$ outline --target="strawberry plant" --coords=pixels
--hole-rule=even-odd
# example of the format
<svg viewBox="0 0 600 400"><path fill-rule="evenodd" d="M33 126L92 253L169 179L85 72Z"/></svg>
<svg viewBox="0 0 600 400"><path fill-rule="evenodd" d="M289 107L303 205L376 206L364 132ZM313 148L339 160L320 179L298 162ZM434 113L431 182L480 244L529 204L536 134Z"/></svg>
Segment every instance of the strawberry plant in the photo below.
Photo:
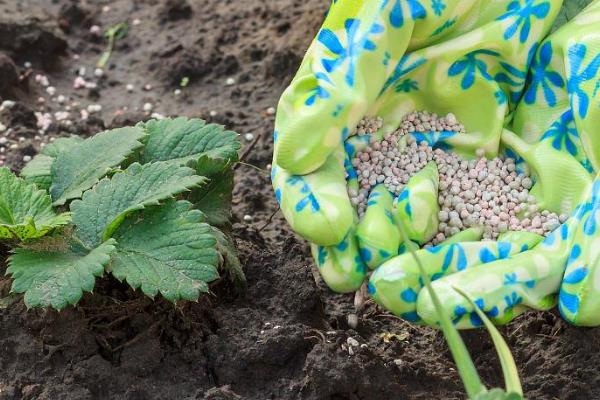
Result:
<svg viewBox="0 0 600 400"><path fill-rule="evenodd" d="M0 168L0 238L14 245L6 273L12 276L12 292L23 293L27 307L52 307L58 309L78 302L85 291L92 292L97 277L108 274L153 298L159 294L170 301L193 300L209 290L208 283L219 277L218 268L225 269L236 283L244 283L244 277L231 239L228 234L233 182L233 165L237 160L240 144L235 133L197 119L178 118L150 121L133 126L105 131L87 139L75 136L59 139L48 145L25 166L19 178L5 168Z"/></svg>

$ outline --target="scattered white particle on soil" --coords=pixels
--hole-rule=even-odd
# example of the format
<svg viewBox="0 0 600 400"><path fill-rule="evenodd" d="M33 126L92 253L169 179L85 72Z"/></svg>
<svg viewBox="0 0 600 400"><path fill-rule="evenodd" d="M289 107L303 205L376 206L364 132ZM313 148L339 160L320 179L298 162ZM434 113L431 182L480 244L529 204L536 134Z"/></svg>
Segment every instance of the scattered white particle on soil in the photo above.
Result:
<svg viewBox="0 0 600 400"><path fill-rule="evenodd" d="M86 86L86 82L85 79L80 76L79 76L75 78L73 84L73 88L76 89L84 88Z"/></svg>
<svg viewBox="0 0 600 400"><path fill-rule="evenodd" d="M144 86L144 90L148 91L152 90L152 86L151 84L147 84Z"/></svg>
<svg viewBox="0 0 600 400"><path fill-rule="evenodd" d="M9 140L5 137L0 137L0 144L6 144L8 141Z"/></svg>
<svg viewBox="0 0 600 400"><path fill-rule="evenodd" d="M29 155L24 155L22 159L23 159L24 162L28 162L31 161L32 157Z"/></svg>
<svg viewBox="0 0 600 400"><path fill-rule="evenodd" d="M98 77L99 78L103 76L104 74L104 70L100 68L96 68L94 71L94 76Z"/></svg>
<svg viewBox="0 0 600 400"><path fill-rule="evenodd" d="M351 337L349 337L348 336L347 341L348 346L355 347L359 347L360 345L360 343L355 339Z"/></svg>
<svg viewBox="0 0 600 400"><path fill-rule="evenodd" d="M133 18L132 25L135 26L136 26L140 24L141 22L141 20L137 18L135 18L134 20Z"/></svg>
<svg viewBox="0 0 600 400"><path fill-rule="evenodd" d="M102 109L102 105L98 104L91 104L87 106L87 111L91 114L100 112Z"/></svg>
<svg viewBox="0 0 600 400"><path fill-rule="evenodd" d="M32 63L28 61L25 61L23 65L24 65L24 68L29 69L32 67Z"/></svg>
<svg viewBox="0 0 600 400"><path fill-rule="evenodd" d="M133 92L134 89L134 85L132 84L127 84L126 87L126 91L129 92Z"/></svg>
<svg viewBox="0 0 600 400"><path fill-rule="evenodd" d="M213 117L217 115L217 111L213 110L212 109L209 113L210 116Z"/></svg>
<svg viewBox="0 0 600 400"><path fill-rule="evenodd" d="M151 114L151 118L159 120L164 119L165 119L165 116L162 114L155 112Z"/></svg>
<svg viewBox="0 0 600 400"><path fill-rule="evenodd" d="M82 66L78 68L77 74L82 77L84 77L86 74L87 70L85 66Z"/></svg>
<svg viewBox="0 0 600 400"><path fill-rule="evenodd" d="M249 142L251 142L254 138L254 134L252 133L246 133L244 136L245 140Z"/></svg>
<svg viewBox="0 0 600 400"><path fill-rule="evenodd" d="M81 109L80 111L80 115L82 120L87 120L89 116L89 112L85 109Z"/></svg>
<svg viewBox="0 0 600 400"><path fill-rule="evenodd" d="M56 101L61 104L65 102L66 101L66 97L63 95L59 95L58 97L57 95Z"/></svg>
<svg viewBox="0 0 600 400"><path fill-rule="evenodd" d="M149 112L152 111L153 107L154 106L150 103L148 102L143 105L143 109L145 112Z"/></svg>
<svg viewBox="0 0 600 400"><path fill-rule="evenodd" d="M250 222L251 222L253 218L251 217L253 216L248 215L244 215L243 219L245 220L243 221Z"/></svg>
<svg viewBox="0 0 600 400"><path fill-rule="evenodd" d="M101 33L101 29L100 26L96 25L92 25L89 30L90 33L94 35L99 35Z"/></svg>
<svg viewBox="0 0 600 400"><path fill-rule="evenodd" d="M57 111L59 112L55 112L54 116L57 121L63 121L68 119L70 115L70 113L66 111Z"/></svg>
<svg viewBox="0 0 600 400"><path fill-rule="evenodd" d="M235 80L233 77L230 77L226 79L225 84L228 86L234 85L236 81Z"/></svg>
<svg viewBox="0 0 600 400"><path fill-rule="evenodd" d="M52 117L50 113L35 112L35 114L37 121L37 126L40 130L42 134L43 133L48 129L52 122Z"/></svg>
<svg viewBox="0 0 600 400"><path fill-rule="evenodd" d="M181 94L181 89L175 89L173 92L174 95L177 96Z"/></svg>
<svg viewBox="0 0 600 400"><path fill-rule="evenodd" d="M49 82L48 78L44 75L38 74L36 74L35 79L36 82L45 87L48 86L49 86Z"/></svg>
<svg viewBox="0 0 600 400"><path fill-rule="evenodd" d="M6 131L7 127L4 124L0 123L0 132L2 132Z"/></svg>
<svg viewBox="0 0 600 400"><path fill-rule="evenodd" d="M274 107L268 107L266 111L268 115L274 115L276 111Z"/></svg>
<svg viewBox="0 0 600 400"><path fill-rule="evenodd" d="M51 96L54 96L56 92L56 88L53 86L49 86L46 88L46 92Z"/></svg>
<svg viewBox="0 0 600 400"><path fill-rule="evenodd" d="M102 7L102 12L105 13L109 12L111 9L111 7L107 5L106 5Z"/></svg>
<svg viewBox="0 0 600 400"><path fill-rule="evenodd" d="M9 100L4 100L0 105L0 111L7 110L5 109L10 109L15 105L15 101Z"/></svg>

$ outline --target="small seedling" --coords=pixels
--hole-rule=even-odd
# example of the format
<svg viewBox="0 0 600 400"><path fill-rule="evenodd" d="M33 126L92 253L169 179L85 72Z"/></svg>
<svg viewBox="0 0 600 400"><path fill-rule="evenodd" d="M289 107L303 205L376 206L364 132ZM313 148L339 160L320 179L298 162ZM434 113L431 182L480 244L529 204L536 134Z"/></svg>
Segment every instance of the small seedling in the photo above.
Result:
<svg viewBox="0 0 600 400"><path fill-rule="evenodd" d="M230 225L233 170L240 146L236 133L198 119L177 118L150 121L133 126L105 131L87 139L76 136L58 139L47 146L24 167L19 178L5 168L0 168L0 238L14 245L7 270L13 279L11 292L23 294L27 307L50 307L61 309L80 300L84 291L92 292L96 277L108 273L153 298L158 294L170 301L197 300L200 294L208 291L208 283L219 277L218 268L225 268L238 285L245 281L232 241L227 232Z"/></svg>
<svg viewBox="0 0 600 400"><path fill-rule="evenodd" d="M186 76L182 78L180 82L180 87L184 88L188 86L190 80L189 77Z"/></svg>
<svg viewBox="0 0 600 400"><path fill-rule="evenodd" d="M524 399L517 369L514 360L506 343L493 324L466 293L457 288L455 290L469 301L489 332L491 336L502 366L506 389L495 388L488 390L482 383L471 357L461 336L449 317L444 311L442 304L431 284L431 280L416 252L414 243L409 240L404 227L400 224L399 229L408 249L418 266L423 280L434 305L445 338L455 362L462 381L469 398L476 400L517 400Z"/></svg>
<svg viewBox="0 0 600 400"><path fill-rule="evenodd" d="M107 46L101 57L97 63L97 68L104 68L108 62L110 58L116 41L122 39L127 35L129 28L128 22L123 22L112 26L108 28L104 34L104 36L108 41Z"/></svg>

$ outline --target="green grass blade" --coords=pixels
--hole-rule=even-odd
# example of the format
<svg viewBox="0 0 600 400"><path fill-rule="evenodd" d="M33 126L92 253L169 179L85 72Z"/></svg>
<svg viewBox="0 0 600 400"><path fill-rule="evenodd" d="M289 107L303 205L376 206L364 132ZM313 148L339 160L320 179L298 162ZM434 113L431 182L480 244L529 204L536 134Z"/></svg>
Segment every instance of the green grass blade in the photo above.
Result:
<svg viewBox="0 0 600 400"><path fill-rule="evenodd" d="M107 29L104 35L108 40L107 46L101 57L97 63L97 67L101 68L105 67L112 54L114 47L115 41L123 38L127 35L129 27L128 22L122 22L111 27Z"/></svg>
<svg viewBox="0 0 600 400"><path fill-rule="evenodd" d="M473 398L486 390L479 377L478 373L467 349L458 331L454 326L448 315L444 312L440 301L431 285L431 281L415 251L413 243L409 240L402 222L398 226L402 237L419 268L421 275L434 304L441 326L444 335L449 347L468 396Z"/></svg>
<svg viewBox="0 0 600 400"><path fill-rule="evenodd" d="M505 382L506 392L511 392L516 393L522 396L523 392L516 365L508 346L500 333L494 325L485 314L464 291L457 287L452 287L455 290L467 300L473 307L475 311L483 322L492 339L498 355L503 373Z"/></svg>

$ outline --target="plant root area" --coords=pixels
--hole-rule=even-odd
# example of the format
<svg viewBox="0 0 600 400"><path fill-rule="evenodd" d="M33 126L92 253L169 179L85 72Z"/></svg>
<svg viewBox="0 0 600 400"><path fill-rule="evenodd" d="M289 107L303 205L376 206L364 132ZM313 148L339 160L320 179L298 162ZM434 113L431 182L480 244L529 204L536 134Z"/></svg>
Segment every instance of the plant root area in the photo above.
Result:
<svg viewBox="0 0 600 400"><path fill-rule="evenodd" d="M251 399L463 399L464 391L441 332L429 328L413 326L383 311L368 300L357 312L358 323L354 330L348 326L348 315L355 312L354 295L335 295L323 285L311 260L307 243L291 231L278 210L269 179L274 117L271 110L298 67L308 45L317 32L329 2L324 0L113 0L0 0L0 98L14 100L14 106L0 110L1 163L16 171L51 138L79 134L83 136L150 118L152 114L196 116L240 132L246 164L237 165L233 207L234 235L247 280L246 291L238 291L226 276L211 284L211 293L197 301L174 304L158 299L154 302L110 277L99 278L93 294L86 293L79 305L61 311L26 309L20 296L11 295L9 278L0 278L0 400L25 399L53 400L66 399L203 399L220 400ZM569 327L554 311L527 313L502 329L519 367L526 396L531 399L600 399L600 330ZM502 386L500 367L491 341L483 330L462 333L487 386ZM94 71L106 44L101 32L123 21L130 22L128 35L116 40L110 59L101 72ZM0 248L0 273L5 273L7 249Z"/></svg>

